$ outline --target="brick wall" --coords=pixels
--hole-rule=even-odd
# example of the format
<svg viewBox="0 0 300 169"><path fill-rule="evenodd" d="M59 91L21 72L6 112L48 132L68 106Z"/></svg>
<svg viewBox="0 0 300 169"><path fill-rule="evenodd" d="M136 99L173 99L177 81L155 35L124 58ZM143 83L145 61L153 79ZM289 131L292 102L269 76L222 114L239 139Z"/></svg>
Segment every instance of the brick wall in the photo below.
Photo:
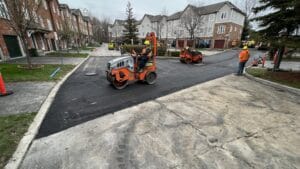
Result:
<svg viewBox="0 0 300 169"><path fill-rule="evenodd" d="M229 47L233 47L232 42L234 41L238 44L239 44L241 40L241 36L243 27L240 25L233 23L218 23L220 24L215 24L214 29L213 36L213 40L225 40L225 44L224 46L225 48ZM224 30L222 32L221 28L223 25Z"/></svg>
<svg viewBox="0 0 300 169"><path fill-rule="evenodd" d="M4 58L1 58L5 60L8 59L9 53L3 37L3 35L16 35L15 31L9 26L5 20L0 18L0 45L2 53Z"/></svg>

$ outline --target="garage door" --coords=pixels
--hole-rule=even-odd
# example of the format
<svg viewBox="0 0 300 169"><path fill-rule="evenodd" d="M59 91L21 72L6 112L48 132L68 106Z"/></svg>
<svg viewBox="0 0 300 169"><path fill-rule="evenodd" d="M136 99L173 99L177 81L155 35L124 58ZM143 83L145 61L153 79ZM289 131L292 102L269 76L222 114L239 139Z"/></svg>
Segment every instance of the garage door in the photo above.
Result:
<svg viewBox="0 0 300 169"><path fill-rule="evenodd" d="M7 47L9 54L9 55L11 58L23 56L22 55L20 48L19 42L17 36L4 35L3 37Z"/></svg>
<svg viewBox="0 0 300 169"><path fill-rule="evenodd" d="M215 40L214 47L215 48L224 48L225 40Z"/></svg>
<svg viewBox="0 0 300 169"><path fill-rule="evenodd" d="M178 40L178 48L183 48L184 46L184 40Z"/></svg>

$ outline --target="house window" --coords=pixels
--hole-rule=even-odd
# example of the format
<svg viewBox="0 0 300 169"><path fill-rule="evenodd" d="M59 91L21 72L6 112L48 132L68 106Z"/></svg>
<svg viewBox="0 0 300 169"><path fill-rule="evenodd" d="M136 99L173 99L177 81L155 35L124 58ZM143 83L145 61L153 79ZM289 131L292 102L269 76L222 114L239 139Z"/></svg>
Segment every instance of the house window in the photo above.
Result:
<svg viewBox="0 0 300 169"><path fill-rule="evenodd" d="M178 36L182 36L184 34L184 30L180 30L180 35Z"/></svg>
<svg viewBox="0 0 300 169"><path fill-rule="evenodd" d="M54 5L54 3L52 3L52 8L54 13L56 13L56 9Z"/></svg>
<svg viewBox="0 0 300 169"><path fill-rule="evenodd" d="M208 29L208 33L212 33L212 27L209 27Z"/></svg>
<svg viewBox="0 0 300 169"><path fill-rule="evenodd" d="M230 27L230 32L232 32L232 28L233 29L231 25Z"/></svg>
<svg viewBox="0 0 300 169"><path fill-rule="evenodd" d="M53 30L52 27L52 25L49 19L47 19L48 28L49 30Z"/></svg>
<svg viewBox="0 0 300 169"><path fill-rule="evenodd" d="M40 16L39 18L41 26L44 28L45 27L44 22L42 17Z"/></svg>
<svg viewBox="0 0 300 169"><path fill-rule="evenodd" d="M234 27L234 31L236 32L237 31L237 27Z"/></svg>
<svg viewBox="0 0 300 169"><path fill-rule="evenodd" d="M221 19L225 19L226 17L226 12L222 12L221 17Z"/></svg>
<svg viewBox="0 0 300 169"><path fill-rule="evenodd" d="M60 29L60 27L58 22L56 22L57 28L59 31Z"/></svg>
<svg viewBox="0 0 300 169"><path fill-rule="evenodd" d="M1 18L5 18L8 19L7 10L6 4L5 4L4 0L0 0L0 16Z"/></svg>
<svg viewBox="0 0 300 169"><path fill-rule="evenodd" d="M224 34L225 32L225 27L226 29L225 25L220 25L217 30L217 34Z"/></svg>
<svg viewBox="0 0 300 169"><path fill-rule="evenodd" d="M33 10L33 14L34 20L37 24L39 20L37 19L39 19L36 12L34 11Z"/></svg>
<svg viewBox="0 0 300 169"><path fill-rule="evenodd" d="M208 20L213 21L214 21L214 14L212 14L208 17L211 18Z"/></svg>
<svg viewBox="0 0 300 169"><path fill-rule="evenodd" d="M46 0L41 0L43 1L43 5L46 10L48 9L47 5Z"/></svg>

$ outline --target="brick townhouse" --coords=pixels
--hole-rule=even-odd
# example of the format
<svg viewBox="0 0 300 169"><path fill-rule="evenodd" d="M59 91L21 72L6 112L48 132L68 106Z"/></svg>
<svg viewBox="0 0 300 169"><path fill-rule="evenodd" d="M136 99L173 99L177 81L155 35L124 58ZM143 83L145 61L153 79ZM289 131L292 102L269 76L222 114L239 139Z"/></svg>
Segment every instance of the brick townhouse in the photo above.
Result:
<svg viewBox="0 0 300 169"><path fill-rule="evenodd" d="M69 6L66 4L60 4L61 17L62 23L63 21L62 26L64 30L65 28L65 31L69 31L69 33L74 32L73 36L71 37L70 42L64 42L66 41L61 42L63 47L64 48L68 48L74 46L76 46L78 37L77 36L78 33L74 33L79 31L78 30L76 24L77 26L76 16L72 15ZM69 47L68 45L69 43Z"/></svg>
<svg viewBox="0 0 300 169"><path fill-rule="evenodd" d="M86 18L83 22L83 17L81 11L78 9L74 10L76 13L72 13L73 10L69 9L69 7L65 8L61 8L58 0L42 0L41 4L36 13L35 22L30 26L30 30L28 30L28 36L29 44L28 48L35 48L41 53L62 49L67 47L66 42L60 39L60 34L63 30L63 23L65 19L69 21L73 31L75 32L75 34L73 42L77 44L86 44L87 39L90 41L92 37L92 26L90 20ZM6 5L4 0L0 0L0 61L7 60L11 59L25 56L24 47L22 46L21 39L17 36L15 32L6 21L8 19L6 13L3 9L7 10Z"/></svg>
<svg viewBox="0 0 300 169"><path fill-rule="evenodd" d="M92 42L93 33L92 24L90 17L85 16L83 17L84 23L86 26L85 25L87 35L86 38L87 42L85 43L89 43Z"/></svg>
<svg viewBox="0 0 300 169"><path fill-rule="evenodd" d="M76 37L77 37L76 41L79 46L82 46L86 44L87 43L86 41L87 31L85 30L88 30L84 27L86 27L85 21L84 23L82 12L78 9L71 9L71 14L73 15L73 19L74 23L77 28L77 32L75 33L77 33Z"/></svg>

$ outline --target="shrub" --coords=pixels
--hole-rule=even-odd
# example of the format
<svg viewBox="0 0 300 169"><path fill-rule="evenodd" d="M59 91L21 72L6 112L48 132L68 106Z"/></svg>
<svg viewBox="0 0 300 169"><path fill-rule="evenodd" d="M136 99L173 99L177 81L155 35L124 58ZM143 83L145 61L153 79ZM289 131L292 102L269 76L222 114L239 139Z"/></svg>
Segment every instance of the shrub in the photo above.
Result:
<svg viewBox="0 0 300 169"><path fill-rule="evenodd" d="M175 57L179 57L180 55L180 51L172 51L167 53L169 53L169 56Z"/></svg>
<svg viewBox="0 0 300 169"><path fill-rule="evenodd" d="M125 53L131 53L132 50L134 50L138 53L141 53L143 48L143 45L123 45L122 47L122 51ZM157 55L160 56L164 56L167 50L166 47L158 47L157 51Z"/></svg>
<svg viewBox="0 0 300 169"><path fill-rule="evenodd" d="M164 56L166 54L167 48L165 47L159 47L157 53L158 56Z"/></svg>

